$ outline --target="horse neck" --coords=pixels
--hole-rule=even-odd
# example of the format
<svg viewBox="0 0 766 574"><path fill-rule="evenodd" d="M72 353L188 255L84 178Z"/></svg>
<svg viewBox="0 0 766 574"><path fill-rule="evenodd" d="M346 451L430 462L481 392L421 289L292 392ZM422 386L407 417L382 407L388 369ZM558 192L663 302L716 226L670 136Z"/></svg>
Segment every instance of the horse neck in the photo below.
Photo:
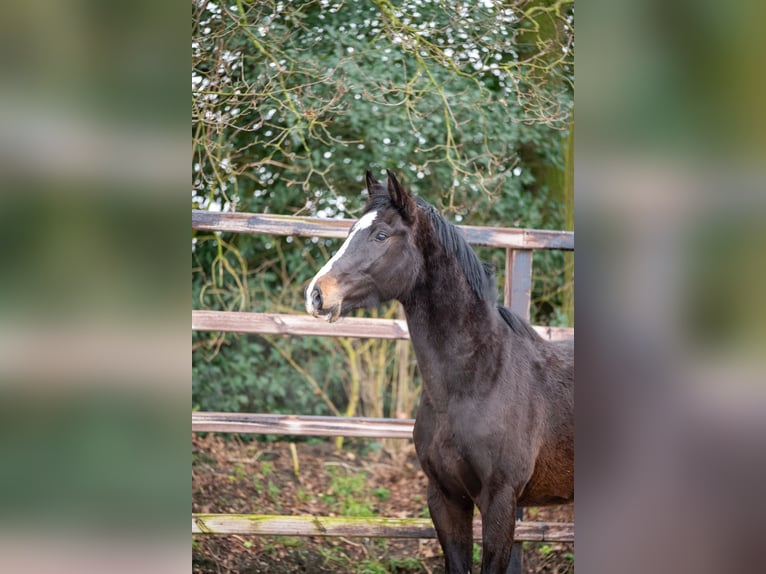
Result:
<svg viewBox="0 0 766 574"><path fill-rule="evenodd" d="M475 351L489 340L497 336L498 318L494 303L478 297L465 280L458 263L438 248L426 263L425 277L402 301L407 319L410 336L418 361L419 367L426 383L450 380L450 375L475 367Z"/></svg>

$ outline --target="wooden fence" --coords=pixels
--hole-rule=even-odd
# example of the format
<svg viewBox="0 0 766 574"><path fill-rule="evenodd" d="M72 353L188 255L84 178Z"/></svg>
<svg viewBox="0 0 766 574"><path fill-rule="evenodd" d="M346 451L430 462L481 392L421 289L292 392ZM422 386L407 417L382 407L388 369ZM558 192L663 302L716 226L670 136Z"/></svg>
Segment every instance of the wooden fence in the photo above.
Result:
<svg viewBox="0 0 766 574"><path fill-rule="evenodd" d="M192 514L192 532L196 534L229 534L436 538L430 519L356 518L340 517ZM192 432L226 432L306 436L332 436L411 439L414 420L410 419L384 419L238 413L197 412L192 414ZM395 339L409 339L406 321L399 320L347 318L331 324L303 314L254 313L192 310L192 330L249 333ZM574 250L574 232L487 227L458 226L470 244L502 248L506 249L505 268L504 304L529 321L533 251L540 249ZM317 218L245 213L223 213L192 210L192 226L194 230L333 238L345 238L354 220ZM568 523L521 521L516 525L516 539L520 541L550 541L573 542L575 525ZM573 329L533 326L544 338L555 340L572 337ZM474 522L474 536L480 538L480 520Z"/></svg>

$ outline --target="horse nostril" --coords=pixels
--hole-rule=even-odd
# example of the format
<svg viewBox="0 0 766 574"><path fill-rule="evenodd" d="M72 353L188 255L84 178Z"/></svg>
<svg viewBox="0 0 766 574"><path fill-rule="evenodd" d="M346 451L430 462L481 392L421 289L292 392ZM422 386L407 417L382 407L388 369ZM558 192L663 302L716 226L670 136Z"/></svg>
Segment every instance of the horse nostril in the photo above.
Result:
<svg viewBox="0 0 766 574"><path fill-rule="evenodd" d="M311 298L313 307L318 310L322 308L322 297L319 288L314 288L311 294Z"/></svg>

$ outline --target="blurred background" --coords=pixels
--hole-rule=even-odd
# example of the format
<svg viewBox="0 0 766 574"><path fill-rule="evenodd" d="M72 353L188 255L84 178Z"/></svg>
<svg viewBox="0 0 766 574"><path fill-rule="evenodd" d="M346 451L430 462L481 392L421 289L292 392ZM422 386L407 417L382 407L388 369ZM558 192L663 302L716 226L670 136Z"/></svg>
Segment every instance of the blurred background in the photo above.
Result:
<svg viewBox="0 0 766 574"><path fill-rule="evenodd" d="M766 478L766 316L760 300L766 291L766 230L765 113L766 80L759 70L766 43L756 24L765 15L763 2L590 2L577 3L577 110L575 216L577 224L578 283L576 480L578 492L578 567L590 572L747 572L756 570L763 561L758 538L766 508L760 486Z"/></svg>
<svg viewBox="0 0 766 574"><path fill-rule="evenodd" d="M6 571L57 572L167 570L174 543L188 555L188 514L189 488L188 467L188 276L185 270L188 254L187 156L188 29L172 6L145 2L41 1L6 6L0 24L0 173L2 177L0 303L0 546Z"/></svg>

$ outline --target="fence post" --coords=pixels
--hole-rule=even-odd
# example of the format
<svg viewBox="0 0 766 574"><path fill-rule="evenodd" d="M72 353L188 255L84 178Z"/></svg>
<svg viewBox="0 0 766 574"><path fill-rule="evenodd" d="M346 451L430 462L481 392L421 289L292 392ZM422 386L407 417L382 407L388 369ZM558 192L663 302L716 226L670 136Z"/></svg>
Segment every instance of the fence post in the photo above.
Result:
<svg viewBox="0 0 766 574"><path fill-rule="evenodd" d="M529 322L530 312L532 264L532 250L506 249L505 283L504 290L504 305ZM523 556L521 543L517 542L513 545L509 574L522 574L523 566ZM524 519L523 507L516 508L516 518L519 522Z"/></svg>
<svg viewBox="0 0 766 574"><path fill-rule="evenodd" d="M524 249L506 249L505 283L504 292L504 304L512 311L526 320L530 320L530 305L532 278L532 250Z"/></svg>

